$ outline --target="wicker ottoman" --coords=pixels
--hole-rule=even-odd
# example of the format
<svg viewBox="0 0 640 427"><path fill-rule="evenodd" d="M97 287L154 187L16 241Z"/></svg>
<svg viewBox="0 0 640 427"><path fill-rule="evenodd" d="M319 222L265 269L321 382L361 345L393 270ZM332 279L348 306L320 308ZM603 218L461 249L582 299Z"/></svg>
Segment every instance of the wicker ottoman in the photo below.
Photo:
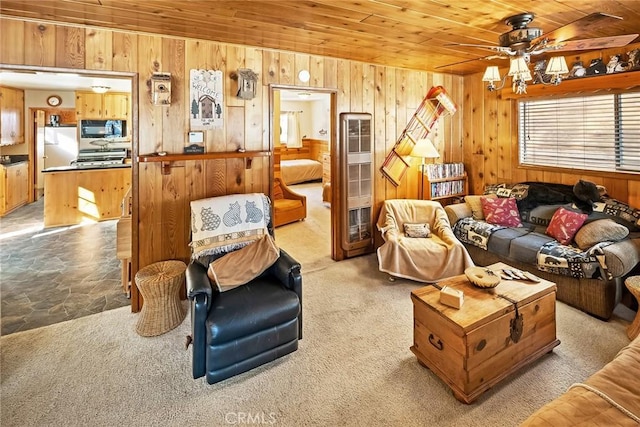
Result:
<svg viewBox="0 0 640 427"><path fill-rule="evenodd" d="M178 326L184 319L186 315L186 310L183 306L180 299L180 289L185 286L185 274L186 266L184 262L175 260L168 260L151 264L139 270L135 276L135 282L144 299L144 303L136 327L137 333L142 336L156 336L167 332Z"/></svg>

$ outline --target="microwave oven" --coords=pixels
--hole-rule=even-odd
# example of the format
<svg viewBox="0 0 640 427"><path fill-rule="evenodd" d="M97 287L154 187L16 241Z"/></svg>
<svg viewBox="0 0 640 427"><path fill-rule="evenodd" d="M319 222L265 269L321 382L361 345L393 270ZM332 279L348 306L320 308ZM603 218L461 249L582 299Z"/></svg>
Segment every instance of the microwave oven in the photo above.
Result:
<svg viewBox="0 0 640 427"><path fill-rule="evenodd" d="M113 148L129 148L130 142L126 120L80 120L79 127L79 135L80 149L93 148L97 146L103 146L107 144Z"/></svg>

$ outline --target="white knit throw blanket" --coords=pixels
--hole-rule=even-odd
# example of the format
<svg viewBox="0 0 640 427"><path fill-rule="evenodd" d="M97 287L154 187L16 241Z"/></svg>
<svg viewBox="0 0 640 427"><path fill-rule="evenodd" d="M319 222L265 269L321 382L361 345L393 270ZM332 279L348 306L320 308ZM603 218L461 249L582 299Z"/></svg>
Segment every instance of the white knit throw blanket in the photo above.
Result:
<svg viewBox="0 0 640 427"><path fill-rule="evenodd" d="M248 194L236 194L191 201L191 226L192 240L190 244L193 259L203 256L229 252L243 247L264 235L268 232L267 227L270 221L270 201L263 193L252 193Z"/></svg>

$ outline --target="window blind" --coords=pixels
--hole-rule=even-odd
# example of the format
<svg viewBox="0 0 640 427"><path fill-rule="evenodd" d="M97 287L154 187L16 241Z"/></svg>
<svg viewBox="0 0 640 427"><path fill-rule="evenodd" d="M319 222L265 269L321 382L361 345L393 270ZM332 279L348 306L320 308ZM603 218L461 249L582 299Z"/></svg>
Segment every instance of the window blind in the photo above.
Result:
<svg viewBox="0 0 640 427"><path fill-rule="evenodd" d="M626 93L554 99L519 101L519 149L520 163L530 165L547 166L600 171L640 171L640 93Z"/></svg>

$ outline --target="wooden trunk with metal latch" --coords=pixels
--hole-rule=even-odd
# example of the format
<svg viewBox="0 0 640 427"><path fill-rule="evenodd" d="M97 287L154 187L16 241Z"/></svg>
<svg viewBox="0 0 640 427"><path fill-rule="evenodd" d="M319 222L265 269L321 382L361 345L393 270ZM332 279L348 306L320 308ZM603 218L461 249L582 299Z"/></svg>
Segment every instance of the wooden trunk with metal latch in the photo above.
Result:
<svg viewBox="0 0 640 427"><path fill-rule="evenodd" d="M456 398L465 403L471 403L484 392L512 373L549 352L561 342L556 337L555 303L556 284L542 279L538 284L522 280L503 280L493 289L482 289L474 286L462 275L441 281L435 286L427 286L411 292L414 309L414 344L411 348L421 364L427 367L451 387ZM440 290L444 285L464 291L464 300L461 309L450 307L439 302ZM494 270L510 267L501 262L487 267Z"/></svg>

